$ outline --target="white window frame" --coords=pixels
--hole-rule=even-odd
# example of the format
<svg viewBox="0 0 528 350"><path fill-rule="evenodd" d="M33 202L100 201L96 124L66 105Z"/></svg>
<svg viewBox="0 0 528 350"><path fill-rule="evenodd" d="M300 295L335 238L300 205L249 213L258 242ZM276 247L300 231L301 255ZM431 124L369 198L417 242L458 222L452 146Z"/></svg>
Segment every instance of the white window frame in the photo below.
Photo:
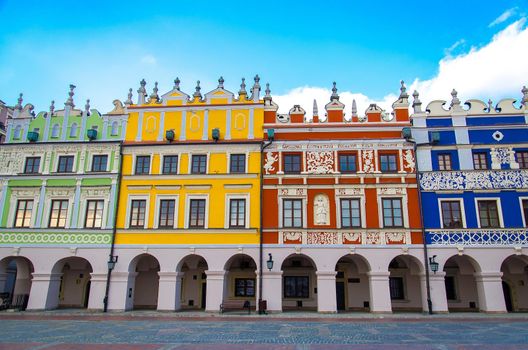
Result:
<svg viewBox="0 0 528 350"><path fill-rule="evenodd" d="M179 215L178 217L179 201L179 195L163 195L158 194L156 197L154 211L155 215L153 228L158 230L159 226L160 216L161 203L161 200L174 200L175 202L175 207L173 221L174 219L174 229L178 229L178 221Z"/></svg>
<svg viewBox="0 0 528 350"><path fill-rule="evenodd" d="M51 229L69 229L71 225L72 219L72 215L74 204L74 198L71 196L56 196L48 198L50 199L45 205L45 209L43 214L43 218L45 221L43 227ZM52 208L51 205L54 200L68 200L68 206L66 222L65 227L63 228L50 227L50 217Z"/></svg>
<svg viewBox="0 0 528 350"><path fill-rule="evenodd" d="M438 198L438 206L440 222L440 226L443 230L445 227L443 220L442 209L442 202L449 202L458 201L460 204L461 215L463 228L467 228L466 219L465 209L464 202L463 198Z"/></svg>
<svg viewBox="0 0 528 350"><path fill-rule="evenodd" d="M278 205L279 213L278 218L279 216L279 228L286 230L303 230L307 228L307 198L304 196L280 196ZM302 227L284 227L283 216L283 200L294 200L298 199L302 200Z"/></svg>
<svg viewBox="0 0 528 350"><path fill-rule="evenodd" d="M522 219L524 228L525 227L527 227L528 219L528 217L525 217L523 207L523 201L528 201L528 197L526 196L521 196L520 198L519 196L519 200L521 215Z"/></svg>
<svg viewBox="0 0 528 350"><path fill-rule="evenodd" d="M59 162L59 158L62 156L74 156L73 161L72 172L67 172L63 174L71 174L76 173L78 169L77 168L77 151L67 151L65 152L60 152L56 153L55 157L54 172L58 173Z"/></svg>
<svg viewBox="0 0 528 350"><path fill-rule="evenodd" d="M351 230L358 229L362 229L366 228L366 201L365 196L361 195L336 195L336 206L337 210L336 217L337 222L336 223L336 227L340 229ZM360 200L360 213L361 227L347 227L343 228L341 218L341 199L345 199Z"/></svg>
<svg viewBox="0 0 528 350"><path fill-rule="evenodd" d="M59 123L56 123L51 126L50 138L52 139L56 139L60 138L61 135L60 134L61 132ZM54 135L54 130L57 130L57 135ZM57 127L56 129L54 128Z"/></svg>
<svg viewBox="0 0 528 350"><path fill-rule="evenodd" d="M110 125L110 136L118 136L119 134L119 122L117 121L113 121ZM114 134L114 125L116 125L116 131Z"/></svg>
<svg viewBox="0 0 528 350"><path fill-rule="evenodd" d="M160 159L159 174L162 175L178 175L180 174L181 158L181 154L179 153L164 153L160 154ZM163 171L164 165L164 161L166 156L177 156L178 158L177 165L176 174L164 174ZM135 167L134 170L135 172Z"/></svg>
<svg viewBox="0 0 528 350"><path fill-rule="evenodd" d="M79 217L80 223L79 221L77 227L84 229L96 230L100 228L87 228L85 225L87 210L86 212L88 201L92 201L103 200L103 209L102 224L100 229L106 229L107 220L108 212L108 205L109 201L108 198L103 197L99 196L95 196L93 197L87 197L82 201L80 206L81 214Z"/></svg>
<svg viewBox="0 0 528 350"><path fill-rule="evenodd" d="M205 209L204 228L202 229L208 229L209 220L209 194L193 194L191 195L187 195L185 199L185 205L184 216L185 214L184 223L184 227L185 229L189 229L189 224L190 216L189 218L190 208L190 203L191 199L205 199Z"/></svg>
<svg viewBox="0 0 528 350"><path fill-rule="evenodd" d="M230 199L244 199L246 203L245 204L245 224L244 228L246 229L250 227L249 224L251 206L250 199L250 194L244 193L229 193L225 195L225 205L224 228L227 229L241 229L236 227L232 228L230 226Z"/></svg>
<svg viewBox="0 0 528 350"><path fill-rule="evenodd" d="M210 156L210 152L191 152L193 153L188 153L188 174L191 175L205 175L209 174ZM193 155L206 155L206 170L205 174L194 174L191 172L192 168L192 161Z"/></svg>
<svg viewBox="0 0 528 350"><path fill-rule="evenodd" d="M126 216L125 229L129 229L130 228L131 210L131 206L132 200L145 200L146 202L145 215L145 222L143 228L144 229L148 228L149 226L149 219L150 199L150 195L146 194L148 195L129 195L127 201ZM136 229L136 227L134 227L130 229Z"/></svg>
<svg viewBox="0 0 528 350"><path fill-rule="evenodd" d="M9 228L24 229L29 229L27 228L16 227L15 224L16 217L18 206L18 201L23 200L33 200L33 207L31 213L29 228L30 229L35 227L36 215L37 210L39 202L39 197L25 196L13 196L10 201L11 203L8 218L8 222L6 226Z"/></svg>
<svg viewBox="0 0 528 350"><path fill-rule="evenodd" d="M22 136L22 125L18 124L19 125L15 125L15 127L13 129L13 140L20 140Z"/></svg>
<svg viewBox="0 0 528 350"><path fill-rule="evenodd" d="M383 230L401 230L409 228L408 207L408 199L406 191L402 194L383 194L377 193L378 215L379 223L379 227ZM383 204L383 199L401 199L402 209L402 227L384 227Z"/></svg>
<svg viewBox="0 0 528 350"><path fill-rule="evenodd" d="M27 158L41 157L40 158L38 173L41 174L42 174L43 170L43 164L45 160L45 154L43 153L39 153L35 154L26 154L24 158L24 161L22 165L22 169L21 169L20 173L25 173L25 169L27 160ZM58 164L58 157L57 159L57 166ZM34 174L37 175L39 174Z"/></svg>
<svg viewBox="0 0 528 350"><path fill-rule="evenodd" d="M497 228L504 228L504 221L502 212L502 208L501 201L499 197L476 197L475 199L474 197L476 215L477 217L478 228L482 228L481 225L481 221L478 204L479 201L495 201L497 202L497 206L499 221L499 227ZM485 228L488 229L492 230L495 228Z"/></svg>
<svg viewBox="0 0 528 350"><path fill-rule="evenodd" d="M144 153L140 153L138 154L132 154L133 158L132 165L132 175L138 176L142 176L151 175L152 173L152 165L154 156L153 153L148 153L150 154ZM149 156L150 158L149 166L149 170L148 174L136 174L135 171L136 160L138 156Z"/></svg>
<svg viewBox="0 0 528 350"><path fill-rule="evenodd" d="M231 170L230 163L231 165L231 155L236 154L245 154L245 163L244 174L247 174L248 172L248 166L249 156L249 152L245 151L247 152L226 152L227 162L227 164L226 173L230 174L242 174L240 173L232 173Z"/></svg>
<svg viewBox="0 0 528 350"><path fill-rule="evenodd" d="M75 138L79 136L77 135L79 127L77 123L75 122L71 124L69 128L70 130L69 134L69 138ZM72 136L72 132L75 131L75 132ZM74 127L75 125L75 129Z"/></svg>
<svg viewBox="0 0 528 350"><path fill-rule="evenodd" d="M111 159L111 152L100 153L98 152L89 152L89 159L87 172L92 172L92 170L93 160L94 156L103 155L107 155L107 162L105 171L108 172L109 172L110 163Z"/></svg>

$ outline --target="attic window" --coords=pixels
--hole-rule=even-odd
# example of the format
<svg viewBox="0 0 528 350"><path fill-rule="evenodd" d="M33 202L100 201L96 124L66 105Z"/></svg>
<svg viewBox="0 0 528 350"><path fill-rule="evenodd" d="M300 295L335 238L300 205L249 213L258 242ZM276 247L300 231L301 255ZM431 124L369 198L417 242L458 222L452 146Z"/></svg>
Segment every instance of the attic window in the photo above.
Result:
<svg viewBox="0 0 528 350"><path fill-rule="evenodd" d="M20 139L21 131L21 126L19 125L17 125L14 130L14 134L13 138L16 139Z"/></svg>
<svg viewBox="0 0 528 350"><path fill-rule="evenodd" d="M51 137L54 138L58 138L59 136L59 124L54 124L52 128L52 130Z"/></svg>
<svg viewBox="0 0 528 350"><path fill-rule="evenodd" d="M71 125L70 134L70 138L73 138L77 136L77 125L78 124L74 123Z"/></svg>
<svg viewBox="0 0 528 350"><path fill-rule="evenodd" d="M112 123L111 130L111 136L115 136L118 135L118 123L119 122L115 121Z"/></svg>

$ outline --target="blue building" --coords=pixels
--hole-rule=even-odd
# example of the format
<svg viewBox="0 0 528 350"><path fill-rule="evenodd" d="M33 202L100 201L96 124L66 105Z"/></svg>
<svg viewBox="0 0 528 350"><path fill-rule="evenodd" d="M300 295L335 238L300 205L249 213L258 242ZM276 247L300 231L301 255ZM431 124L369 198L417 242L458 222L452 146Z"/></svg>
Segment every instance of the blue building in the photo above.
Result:
<svg viewBox="0 0 528 350"><path fill-rule="evenodd" d="M432 101L423 111L417 91L413 94L412 138L416 143L422 202L423 220L429 257L438 263L438 271L431 274L430 280L433 309L438 312L479 310L489 312L524 311L528 310L528 118L528 89L524 86L521 104L512 99L503 99L495 105L491 101L469 100L462 104L453 89L451 104L440 100Z"/></svg>

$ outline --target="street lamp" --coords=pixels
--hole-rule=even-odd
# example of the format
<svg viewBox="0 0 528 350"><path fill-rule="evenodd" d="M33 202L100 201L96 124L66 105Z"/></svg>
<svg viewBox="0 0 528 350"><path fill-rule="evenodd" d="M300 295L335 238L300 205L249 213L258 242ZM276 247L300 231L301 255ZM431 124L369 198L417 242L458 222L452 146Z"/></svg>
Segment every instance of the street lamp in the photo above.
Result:
<svg viewBox="0 0 528 350"><path fill-rule="evenodd" d="M269 255L269 259L267 261L267 267L269 270L270 272L273 268L274 262L272 258L272 254L270 252Z"/></svg>
<svg viewBox="0 0 528 350"><path fill-rule="evenodd" d="M439 268L439 263L435 261L436 255L433 255L433 256L429 258L429 263L431 270L435 275Z"/></svg>
<svg viewBox="0 0 528 350"><path fill-rule="evenodd" d="M113 270L118 260L118 256L116 256L110 255L109 260L107 263L108 264L108 268L109 270Z"/></svg>

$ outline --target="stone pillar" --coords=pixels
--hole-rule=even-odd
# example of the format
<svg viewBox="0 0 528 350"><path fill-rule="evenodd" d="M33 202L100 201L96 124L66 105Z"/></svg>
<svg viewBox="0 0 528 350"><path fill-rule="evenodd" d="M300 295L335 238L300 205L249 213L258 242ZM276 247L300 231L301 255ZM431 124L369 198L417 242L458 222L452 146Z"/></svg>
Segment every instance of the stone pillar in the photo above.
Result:
<svg viewBox="0 0 528 350"><path fill-rule="evenodd" d="M492 313L507 313L504 297L502 286L502 272L478 272L474 274L476 282L479 302L479 307L481 311Z"/></svg>
<svg viewBox="0 0 528 350"><path fill-rule="evenodd" d="M369 277L370 308L371 313L391 313L392 309L389 286L389 280L390 272L386 271L373 271L366 273Z"/></svg>
<svg viewBox="0 0 528 350"><path fill-rule="evenodd" d="M282 282L282 271L263 271L263 276L262 299L267 301L267 312L282 312L282 289L283 291Z"/></svg>
<svg viewBox="0 0 528 350"><path fill-rule="evenodd" d="M431 290L431 301L433 305L433 312L438 313L448 313L447 304L447 298L445 290L445 271L439 271L435 274L429 274L429 286ZM427 286L425 276L424 274L420 276L422 284L422 297L423 309L425 312L429 312L429 307L427 304Z"/></svg>
<svg viewBox="0 0 528 350"><path fill-rule="evenodd" d="M210 271L205 271L207 278L206 308L204 309L208 312L215 312L220 310L220 304L222 303L224 296L224 283L226 271Z"/></svg>
<svg viewBox="0 0 528 350"><path fill-rule="evenodd" d="M134 280L137 273L119 272L113 271L111 275L110 285L108 299L108 310L118 311L122 311L129 310L133 308L133 296ZM129 288L133 288L132 289L131 297L129 297ZM131 283L129 286L129 281Z"/></svg>
<svg viewBox="0 0 528 350"><path fill-rule="evenodd" d="M102 310L104 306L105 288L106 290L107 272L98 273L91 273L90 284L90 291L88 303L88 309L93 310Z"/></svg>
<svg viewBox="0 0 528 350"><path fill-rule="evenodd" d="M337 313L336 284L336 271L316 271L317 281L317 298L318 312L325 313Z"/></svg>
<svg viewBox="0 0 528 350"><path fill-rule="evenodd" d="M162 272L158 272L159 278L158 303L157 310L170 311L174 311L180 308L180 292L181 288L177 288L181 284L180 279L183 275L182 273L174 272Z"/></svg>
<svg viewBox="0 0 528 350"><path fill-rule="evenodd" d="M48 310L57 308L59 301L60 278L63 273L33 273L31 289L28 303L27 310Z"/></svg>

